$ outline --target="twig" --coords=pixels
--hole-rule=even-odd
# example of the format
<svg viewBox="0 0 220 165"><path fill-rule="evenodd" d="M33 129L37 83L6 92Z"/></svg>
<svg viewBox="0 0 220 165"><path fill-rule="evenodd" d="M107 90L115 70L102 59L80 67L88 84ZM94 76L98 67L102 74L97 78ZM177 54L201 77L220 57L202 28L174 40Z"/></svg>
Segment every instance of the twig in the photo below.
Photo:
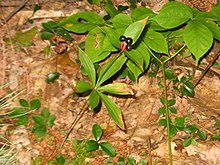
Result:
<svg viewBox="0 0 220 165"><path fill-rule="evenodd" d="M152 165L152 161L151 148L151 140L149 136L147 140L149 152L148 154L149 158L148 160L149 162L149 165Z"/></svg>
<svg viewBox="0 0 220 165"><path fill-rule="evenodd" d="M28 1L29 0L23 0L23 2L12 12L1 22L0 27L2 26L10 20L17 12L23 8Z"/></svg>
<svg viewBox="0 0 220 165"><path fill-rule="evenodd" d="M211 67L220 55L220 49L211 60L208 65L205 69L204 71L200 76L195 82L194 84L194 88L198 85L202 78L204 77L207 72Z"/></svg>
<svg viewBox="0 0 220 165"><path fill-rule="evenodd" d="M68 138L70 134L75 126L79 121L80 120L87 109L88 107L87 101L86 101L83 106L79 114L72 122L68 132L63 141L61 145L61 147L62 147Z"/></svg>

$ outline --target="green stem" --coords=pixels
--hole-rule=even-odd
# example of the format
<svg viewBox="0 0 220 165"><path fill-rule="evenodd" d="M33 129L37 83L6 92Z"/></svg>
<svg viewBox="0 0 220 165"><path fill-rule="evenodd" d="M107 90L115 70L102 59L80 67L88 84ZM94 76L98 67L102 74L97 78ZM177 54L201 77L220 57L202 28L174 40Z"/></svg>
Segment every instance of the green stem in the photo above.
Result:
<svg viewBox="0 0 220 165"><path fill-rule="evenodd" d="M170 60L180 53L185 47L186 45L185 43L176 53L169 58L164 61L164 63L168 62Z"/></svg>
<svg viewBox="0 0 220 165"><path fill-rule="evenodd" d="M143 42L150 53L154 58L162 64L163 62L155 55L154 54L147 45Z"/></svg>
<svg viewBox="0 0 220 165"><path fill-rule="evenodd" d="M161 63L163 77L163 81L164 87L163 86L164 94L164 102L166 113L166 117L167 131L168 143L169 159L170 165L173 165L172 152L171 143L170 126L170 115L168 103L168 97L166 81L165 68L165 64L170 60L180 53L185 47L186 45L184 44L179 50L170 57L164 61L163 61L160 59L155 55L154 54L146 44L146 46L151 55L159 62Z"/></svg>
<svg viewBox="0 0 220 165"><path fill-rule="evenodd" d="M164 90L164 103L166 112L166 116L167 130L168 142L169 158L170 165L172 165L173 164L172 157L171 140L170 131L170 124L169 120L170 116L168 105L168 98L166 82L165 69L165 63L162 63L162 68L163 78L164 88L163 86Z"/></svg>

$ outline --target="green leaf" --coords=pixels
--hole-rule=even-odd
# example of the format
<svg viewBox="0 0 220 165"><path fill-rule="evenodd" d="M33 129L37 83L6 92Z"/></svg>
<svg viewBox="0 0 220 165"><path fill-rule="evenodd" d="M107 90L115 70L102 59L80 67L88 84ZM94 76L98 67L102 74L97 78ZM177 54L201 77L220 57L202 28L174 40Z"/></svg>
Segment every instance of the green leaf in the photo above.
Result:
<svg viewBox="0 0 220 165"><path fill-rule="evenodd" d="M148 8L140 7L135 9L134 9L131 14L131 18L135 21L141 20L147 17L149 17L149 19L155 16L157 14L154 14L152 10Z"/></svg>
<svg viewBox="0 0 220 165"><path fill-rule="evenodd" d="M168 47L167 42L165 38L162 34L151 29L147 29L146 33L143 38L144 42L146 43L148 47L158 53L162 53L169 54L168 51Z"/></svg>
<svg viewBox="0 0 220 165"><path fill-rule="evenodd" d="M129 164L130 165L135 165L136 164L136 160L132 157L131 156L127 156L127 160Z"/></svg>
<svg viewBox="0 0 220 165"><path fill-rule="evenodd" d="M158 123L160 126L167 126L167 124L166 119L160 119Z"/></svg>
<svg viewBox="0 0 220 165"><path fill-rule="evenodd" d="M72 41L73 39L67 30L63 29L65 28L58 27L56 30L56 35L60 36L64 36L62 37L67 41Z"/></svg>
<svg viewBox="0 0 220 165"><path fill-rule="evenodd" d="M147 49L147 46L143 43L145 42L140 41L140 42L136 48L131 50L132 51L127 51L125 52L127 57L134 63L142 70L142 72L146 69L148 68L150 61L150 55Z"/></svg>
<svg viewBox="0 0 220 165"><path fill-rule="evenodd" d="M137 81L135 77L134 73L129 70L128 71L128 77L131 81L136 82Z"/></svg>
<svg viewBox="0 0 220 165"><path fill-rule="evenodd" d="M128 26L124 33L124 36L128 38L129 37L133 39L133 43L131 44L135 44L135 43L139 38L141 34L145 27L148 17L147 17L144 19L133 23Z"/></svg>
<svg viewBox="0 0 220 165"><path fill-rule="evenodd" d="M201 22L211 31L213 36L216 40L220 41L220 28L216 23L211 20L200 20L200 22Z"/></svg>
<svg viewBox="0 0 220 165"><path fill-rule="evenodd" d="M47 122L47 126L52 127L54 124L55 119L56 121L56 116L54 115L50 115L48 118Z"/></svg>
<svg viewBox="0 0 220 165"><path fill-rule="evenodd" d="M216 129L220 129L220 119L219 119L215 121L215 123Z"/></svg>
<svg viewBox="0 0 220 165"><path fill-rule="evenodd" d="M58 156L60 157L56 157L56 162L57 160L58 165L64 165L65 161L65 158L61 155Z"/></svg>
<svg viewBox="0 0 220 165"><path fill-rule="evenodd" d="M207 20L218 21L219 19L219 17L218 17L213 14L209 12L198 12L195 17L196 20Z"/></svg>
<svg viewBox="0 0 220 165"><path fill-rule="evenodd" d="M96 80L96 72L94 66L92 62L88 56L84 51L79 48L78 47L79 53L79 55L81 63L83 66L86 72L87 73L89 78L92 83L93 87L95 86Z"/></svg>
<svg viewBox="0 0 220 165"><path fill-rule="evenodd" d="M186 138L188 139L185 139L183 143L183 147L187 147L191 144L192 140L191 138Z"/></svg>
<svg viewBox="0 0 220 165"><path fill-rule="evenodd" d="M93 111L99 104L100 100L100 98L96 90L92 90L92 91L89 96L89 105Z"/></svg>
<svg viewBox="0 0 220 165"><path fill-rule="evenodd" d="M109 97L105 95L100 92L97 93L99 94L107 109L109 114L114 122L123 130L125 130L125 127L121 111L117 106Z"/></svg>
<svg viewBox="0 0 220 165"><path fill-rule="evenodd" d="M161 96L160 101L164 106L165 104L165 99L166 98L162 97Z"/></svg>
<svg viewBox="0 0 220 165"><path fill-rule="evenodd" d="M130 9L133 10L136 8L137 8L136 1L137 0L130 0Z"/></svg>
<svg viewBox="0 0 220 165"><path fill-rule="evenodd" d="M195 124L191 124L193 125L187 125L185 129L184 130L185 132L189 134L194 133L196 132L197 128Z"/></svg>
<svg viewBox="0 0 220 165"><path fill-rule="evenodd" d="M183 33L184 29L180 28L182 29L172 30L168 31L167 39L169 42L167 43L171 46L169 47L173 47L175 45L181 45L183 42Z"/></svg>
<svg viewBox="0 0 220 165"><path fill-rule="evenodd" d="M184 127L185 126L185 122L186 122L184 117L176 117L174 123L175 126L180 127Z"/></svg>
<svg viewBox="0 0 220 165"><path fill-rule="evenodd" d="M48 32L50 32L54 33L56 28L58 27L57 23L53 21L49 21L45 23L42 23L42 26L44 29L45 30Z"/></svg>
<svg viewBox="0 0 220 165"><path fill-rule="evenodd" d="M126 61L127 59L123 53L122 55L113 57L113 58L106 63L103 67L102 69L101 67L100 73L99 73L97 82L96 86L99 86L104 82L110 78L116 73L120 70Z"/></svg>
<svg viewBox="0 0 220 165"><path fill-rule="evenodd" d="M220 134L215 134L217 135L213 135L213 138L217 140L220 140Z"/></svg>
<svg viewBox="0 0 220 165"><path fill-rule="evenodd" d="M26 108L30 107L29 106L28 102L26 100L22 99L19 100L20 105Z"/></svg>
<svg viewBox="0 0 220 165"><path fill-rule="evenodd" d="M41 137L45 136L45 135L47 131L46 126L44 125L36 125L38 126L34 126L34 129L33 127L32 131L36 136Z"/></svg>
<svg viewBox="0 0 220 165"><path fill-rule="evenodd" d="M144 67L144 60L142 54L140 54L140 53L137 49L133 49L130 51L126 51L125 53L126 55L135 65L139 67L139 68L143 73Z"/></svg>
<svg viewBox="0 0 220 165"><path fill-rule="evenodd" d="M91 4L95 4L99 6L100 6L100 2L101 4L102 0L86 0Z"/></svg>
<svg viewBox="0 0 220 165"><path fill-rule="evenodd" d="M135 82L139 81L138 80L138 78L143 72L135 63L130 60L129 59L126 63L126 64L128 68L133 74L135 78Z"/></svg>
<svg viewBox="0 0 220 165"><path fill-rule="evenodd" d="M214 15L218 18L219 18L220 13L220 3L217 3L212 9L210 13ZM219 22L220 19L218 20Z"/></svg>
<svg viewBox="0 0 220 165"><path fill-rule="evenodd" d="M176 78L177 76L176 77L172 68L166 68L165 71L165 75L167 79L171 80Z"/></svg>
<svg viewBox="0 0 220 165"><path fill-rule="evenodd" d="M148 25L149 23L148 28L151 29L152 29L156 31L164 31L168 29L164 28L157 23L156 21L151 19L151 20L148 21Z"/></svg>
<svg viewBox="0 0 220 165"><path fill-rule="evenodd" d="M18 126L21 125L27 126L27 125L29 121L28 116L26 115L24 116L22 116L18 118L17 122L16 122Z"/></svg>
<svg viewBox="0 0 220 165"><path fill-rule="evenodd" d="M114 28L118 29L121 28L125 28L129 26L132 22L131 18L126 14L119 14L117 15L113 18L111 22L113 23Z"/></svg>
<svg viewBox="0 0 220 165"><path fill-rule="evenodd" d="M185 85L184 83L182 87L181 85L181 93L183 97L185 94L185 96L194 97L195 93L194 91L194 87L193 83L192 83L188 81L186 83L185 81Z"/></svg>
<svg viewBox="0 0 220 165"><path fill-rule="evenodd" d="M40 115L33 115L32 117L34 121L34 123L41 126L45 126L46 125L44 117Z"/></svg>
<svg viewBox="0 0 220 165"><path fill-rule="evenodd" d="M125 161L123 157L118 157L117 165L125 165Z"/></svg>
<svg viewBox="0 0 220 165"><path fill-rule="evenodd" d="M29 46L33 45L33 37L40 32L38 32L38 27L35 26L29 30L25 31L26 32L18 31L17 31L15 36L13 40L13 41L17 43L21 46Z"/></svg>
<svg viewBox="0 0 220 165"><path fill-rule="evenodd" d="M92 90L93 88L90 84L84 81L80 80L78 81L77 82L76 87L76 91L77 93L81 93L85 92L89 90Z"/></svg>
<svg viewBox="0 0 220 165"><path fill-rule="evenodd" d="M140 160L138 164L139 165L146 165L147 163L147 161L145 160Z"/></svg>
<svg viewBox="0 0 220 165"><path fill-rule="evenodd" d="M35 4L33 11L34 14L36 11L37 11L41 8L40 4L38 3L39 4Z"/></svg>
<svg viewBox="0 0 220 165"><path fill-rule="evenodd" d="M198 143L195 138L192 138L191 144L195 146L199 145L198 144Z"/></svg>
<svg viewBox="0 0 220 165"><path fill-rule="evenodd" d="M175 105L176 101L177 100L172 99L168 101L168 106L172 106Z"/></svg>
<svg viewBox="0 0 220 165"><path fill-rule="evenodd" d="M105 10L112 18L116 16L118 13L118 12L113 5L114 4L109 4L108 2L105 6Z"/></svg>
<svg viewBox="0 0 220 165"><path fill-rule="evenodd" d="M57 161L53 160L52 160L46 163L48 164L45 165L57 165Z"/></svg>
<svg viewBox="0 0 220 165"><path fill-rule="evenodd" d="M40 35L41 39L44 40L51 40L51 38L55 35L53 33L49 32L42 32Z"/></svg>
<svg viewBox="0 0 220 165"><path fill-rule="evenodd" d="M174 125L170 125L170 136L171 138L176 136L177 132L177 129Z"/></svg>
<svg viewBox="0 0 220 165"><path fill-rule="evenodd" d="M30 106L31 110L36 110L40 108L41 107L41 103L39 99L34 99L30 101Z"/></svg>
<svg viewBox="0 0 220 165"><path fill-rule="evenodd" d="M115 46L111 44L106 36L100 28L96 28L89 32L89 33L86 39L85 44L85 53L89 56L93 63L98 62L104 59L111 54L110 53L118 50Z"/></svg>
<svg viewBox="0 0 220 165"><path fill-rule="evenodd" d="M71 31L75 33L86 33L86 32L91 30L97 27L103 23L104 21L99 15L93 12L81 12L68 17L63 20L59 23L59 27L60 26L69 31Z"/></svg>
<svg viewBox="0 0 220 165"><path fill-rule="evenodd" d="M59 79L59 78L61 74L58 72L52 72L48 74L47 77L46 82L48 83L52 83Z"/></svg>
<svg viewBox="0 0 220 165"><path fill-rule="evenodd" d="M193 14L190 8L184 4L179 2L168 2L170 3L166 3L161 9L159 14L153 18L159 25L167 29L171 29L179 26L185 23L190 19L193 18Z"/></svg>
<svg viewBox="0 0 220 165"><path fill-rule="evenodd" d="M184 36L184 41L185 41L187 46L194 56L195 56L197 65L200 58L204 56L211 47L213 42L213 38L212 34L208 28L204 25L198 21L190 21L185 28L183 36Z"/></svg>
<svg viewBox="0 0 220 165"><path fill-rule="evenodd" d="M99 143L99 144L103 151L107 153L108 155L112 157L116 155L116 153L115 149L110 143L106 142L103 142Z"/></svg>
<svg viewBox="0 0 220 165"><path fill-rule="evenodd" d="M50 115L48 108L43 108L41 112L41 117L42 115L45 119L49 117Z"/></svg>
<svg viewBox="0 0 220 165"><path fill-rule="evenodd" d="M97 124L94 124L92 128L92 131L93 135L97 142L98 141L99 141L102 136L103 132L101 127Z"/></svg>
<svg viewBox="0 0 220 165"><path fill-rule="evenodd" d="M177 114L177 111L175 107L171 107L169 108L170 112L172 112L173 114Z"/></svg>
<svg viewBox="0 0 220 165"><path fill-rule="evenodd" d="M128 6L118 5L118 12L120 13L128 9L129 7Z"/></svg>
<svg viewBox="0 0 220 165"><path fill-rule="evenodd" d="M122 36L124 32L126 27L118 29L115 29L106 27L102 27L99 29L102 29L104 33L105 33L108 40L113 45L118 49L120 48L120 39L119 41L120 36Z"/></svg>
<svg viewBox="0 0 220 165"><path fill-rule="evenodd" d="M43 53L47 59L48 58L51 57L51 46L47 46L43 49Z"/></svg>
<svg viewBox="0 0 220 165"><path fill-rule="evenodd" d="M197 133L198 137L202 140L204 140L208 137L207 136L206 132L202 130L198 130Z"/></svg>
<svg viewBox="0 0 220 165"><path fill-rule="evenodd" d="M165 107L163 106L164 107L160 107L158 110L158 114L161 115L165 113L166 111Z"/></svg>
<svg viewBox="0 0 220 165"><path fill-rule="evenodd" d="M96 141L92 140L88 140L85 145L85 148L87 152L89 152L97 150L99 147L99 145Z"/></svg>
<svg viewBox="0 0 220 165"><path fill-rule="evenodd" d="M124 83L111 83L113 84L108 84L104 86L99 87L98 90L102 92L113 93L111 94L122 95L133 95L133 93L130 87L128 87L130 86Z"/></svg>
<svg viewBox="0 0 220 165"><path fill-rule="evenodd" d="M18 117L23 115L27 112L22 108L20 107L15 107L10 111L9 116L12 117Z"/></svg>

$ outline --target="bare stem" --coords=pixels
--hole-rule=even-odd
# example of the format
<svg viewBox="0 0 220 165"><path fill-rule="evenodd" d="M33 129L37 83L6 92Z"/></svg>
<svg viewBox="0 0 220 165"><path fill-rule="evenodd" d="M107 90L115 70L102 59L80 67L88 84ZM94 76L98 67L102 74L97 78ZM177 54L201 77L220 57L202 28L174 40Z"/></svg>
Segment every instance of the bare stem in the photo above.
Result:
<svg viewBox="0 0 220 165"><path fill-rule="evenodd" d="M164 87L163 85L164 95L164 102L166 113L166 118L167 130L168 142L169 158L170 165L172 165L173 164L172 157L171 140L170 131L170 124L169 120L170 116L168 105L168 99L167 88L166 84L165 69L165 63L162 64L163 81Z"/></svg>

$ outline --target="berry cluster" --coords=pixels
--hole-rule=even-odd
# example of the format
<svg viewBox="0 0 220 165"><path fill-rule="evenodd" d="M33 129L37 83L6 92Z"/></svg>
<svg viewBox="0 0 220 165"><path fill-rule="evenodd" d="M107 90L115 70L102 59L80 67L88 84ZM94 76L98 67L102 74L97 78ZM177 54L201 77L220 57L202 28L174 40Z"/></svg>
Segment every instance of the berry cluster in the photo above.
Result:
<svg viewBox="0 0 220 165"><path fill-rule="evenodd" d="M119 40L120 40L121 44L120 45L121 50L126 51L124 50L130 51L132 48L132 42L133 42L132 38L128 37L127 39L125 36L121 36Z"/></svg>

